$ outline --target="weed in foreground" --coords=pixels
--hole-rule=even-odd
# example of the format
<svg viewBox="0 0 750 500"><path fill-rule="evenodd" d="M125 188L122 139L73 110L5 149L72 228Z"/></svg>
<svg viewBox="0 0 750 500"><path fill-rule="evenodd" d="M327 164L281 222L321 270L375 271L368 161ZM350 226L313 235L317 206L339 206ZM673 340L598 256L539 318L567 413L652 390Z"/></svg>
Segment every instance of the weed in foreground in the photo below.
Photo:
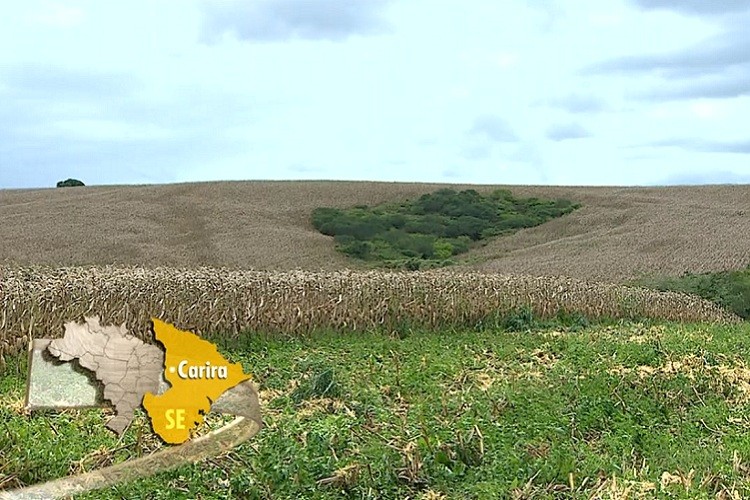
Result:
<svg viewBox="0 0 750 500"><path fill-rule="evenodd" d="M202 498L322 498L361 497L398 498L588 498L595 497L732 498L749 496L750 415L744 390L750 357L746 326L651 324L618 324L574 329L560 327L519 333L498 331L413 332L403 340L380 334L346 336L334 333L293 340L256 336L244 340L243 350L230 352L254 373L262 391L265 427L255 439L222 456L82 498L168 497L178 495ZM89 456L86 466L95 466L100 445L116 450L117 444L77 426L75 418L48 414L37 421L36 432L41 436L59 433L54 449L68 450L67 455L26 456L24 448L10 447L0 481L47 462L43 476L64 475L71 463ZM15 435L30 424L25 417L5 411L6 425ZM52 440L38 439L42 452L50 452ZM14 378L3 377L1 383L12 392Z"/></svg>

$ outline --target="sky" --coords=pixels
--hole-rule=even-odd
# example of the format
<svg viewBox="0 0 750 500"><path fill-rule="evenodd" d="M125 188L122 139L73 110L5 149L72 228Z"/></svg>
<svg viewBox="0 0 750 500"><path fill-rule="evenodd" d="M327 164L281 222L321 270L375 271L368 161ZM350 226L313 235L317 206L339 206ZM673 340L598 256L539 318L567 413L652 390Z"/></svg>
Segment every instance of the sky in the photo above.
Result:
<svg viewBox="0 0 750 500"><path fill-rule="evenodd" d="M218 180L323 179L494 184L601 185L646 185L750 183L750 0L502 0L259 0L247 1L171 0L132 0L125 2L29 0L6 4L0 20L0 188L53 187L60 179L77 178L89 185L169 183Z"/></svg>

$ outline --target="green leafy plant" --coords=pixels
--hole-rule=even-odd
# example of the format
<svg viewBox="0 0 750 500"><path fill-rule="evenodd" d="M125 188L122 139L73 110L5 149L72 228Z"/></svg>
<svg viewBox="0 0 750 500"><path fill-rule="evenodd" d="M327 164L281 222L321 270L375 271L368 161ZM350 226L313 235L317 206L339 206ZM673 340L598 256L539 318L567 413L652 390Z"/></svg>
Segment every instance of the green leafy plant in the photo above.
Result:
<svg viewBox="0 0 750 500"><path fill-rule="evenodd" d="M226 355L248 366L262 394L264 428L253 440L200 462L104 490L75 495L83 499L172 498L186 492L192 498L370 498L375 491L378 498L699 498L748 498L750 494L750 447L746 395L749 324L731 325L621 322L607 325L594 323L575 332L559 323L520 334L497 329L411 330L407 336L392 336L388 331L347 334L319 331L313 336L283 337L246 332L225 342ZM119 439L103 427L108 415L100 409L25 414L18 405L24 398L27 356L8 357L8 369L0 373L0 414L4 431L0 435L0 490L41 482L133 459L163 445L153 440L147 416L139 410L132 426ZM223 417L208 413L215 425L226 425Z"/></svg>
<svg viewBox="0 0 750 500"><path fill-rule="evenodd" d="M314 227L322 233L334 237L338 250L352 257L387 267L400 267L411 270L449 265L451 257L467 252L480 241L514 232L522 228L531 227L573 211L580 206L568 200L541 200L537 198L520 199L515 197L507 190L498 190L483 196L473 189L458 191L445 188L408 202L371 207L359 205L349 209L319 208L313 211L312 220Z"/></svg>
<svg viewBox="0 0 750 500"><path fill-rule="evenodd" d="M673 291L692 294L711 301L733 312L746 320L750 319L750 267L742 270L697 274L686 273L679 277L667 277L645 278L638 280L634 284L662 291Z"/></svg>

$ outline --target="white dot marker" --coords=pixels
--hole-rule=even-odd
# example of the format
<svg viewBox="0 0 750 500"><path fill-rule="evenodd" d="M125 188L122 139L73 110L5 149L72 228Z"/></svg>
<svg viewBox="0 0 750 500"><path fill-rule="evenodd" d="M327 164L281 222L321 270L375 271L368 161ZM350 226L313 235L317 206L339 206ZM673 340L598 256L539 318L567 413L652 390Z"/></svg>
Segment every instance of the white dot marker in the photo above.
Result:
<svg viewBox="0 0 750 500"><path fill-rule="evenodd" d="M169 369L170 373L175 373L176 370L174 366L171 366Z"/></svg>

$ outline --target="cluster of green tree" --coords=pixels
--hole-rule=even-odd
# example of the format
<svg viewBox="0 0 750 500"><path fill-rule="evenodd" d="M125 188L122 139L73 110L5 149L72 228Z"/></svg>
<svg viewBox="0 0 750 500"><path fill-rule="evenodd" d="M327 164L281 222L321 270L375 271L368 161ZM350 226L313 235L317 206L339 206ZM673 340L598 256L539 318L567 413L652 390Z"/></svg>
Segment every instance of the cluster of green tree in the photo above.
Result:
<svg viewBox="0 0 750 500"><path fill-rule="evenodd" d="M673 291L693 294L714 302L736 314L746 320L750 320L750 266L743 270L696 274L687 273L679 277L645 278L638 281L634 284L663 291Z"/></svg>
<svg viewBox="0 0 750 500"><path fill-rule="evenodd" d="M75 179L70 178L63 181L61 181L57 182L56 187L60 188L63 187L75 187L84 186L84 183L82 181Z"/></svg>
<svg viewBox="0 0 750 500"><path fill-rule="evenodd" d="M450 189L442 189L415 200L400 204L389 204L375 207L359 206L350 209L320 208L313 210L313 226L322 233L334 237L339 250L353 257L391 267L402 267L417 269L451 264L453 256L466 252L480 240L511 233L519 229L539 225L550 219L564 215L580 207L568 200L543 200L538 198L516 199L509 190L497 190L488 195L482 195L474 190L457 191Z"/></svg>

